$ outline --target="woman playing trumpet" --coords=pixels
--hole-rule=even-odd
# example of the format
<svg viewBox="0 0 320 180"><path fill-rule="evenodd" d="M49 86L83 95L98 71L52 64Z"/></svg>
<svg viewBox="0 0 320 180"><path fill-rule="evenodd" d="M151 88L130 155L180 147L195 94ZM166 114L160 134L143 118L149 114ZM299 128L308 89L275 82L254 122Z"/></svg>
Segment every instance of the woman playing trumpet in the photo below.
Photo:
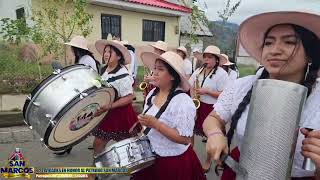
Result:
<svg viewBox="0 0 320 180"><path fill-rule="evenodd" d="M203 131L202 126L204 120L209 114L213 110L213 106L217 100L218 97L223 90L225 86L229 80L227 72L222 69L219 65L219 60L225 57L220 54L220 49L215 46L208 46L205 50L203 54L203 58L205 65L195 71L189 79L189 83L193 86L191 94L196 94L200 95L200 106L197 110L197 117L194 130L194 135L199 135L203 137L205 136ZM203 166L203 170L206 172L210 169L211 162L209 158Z"/></svg>

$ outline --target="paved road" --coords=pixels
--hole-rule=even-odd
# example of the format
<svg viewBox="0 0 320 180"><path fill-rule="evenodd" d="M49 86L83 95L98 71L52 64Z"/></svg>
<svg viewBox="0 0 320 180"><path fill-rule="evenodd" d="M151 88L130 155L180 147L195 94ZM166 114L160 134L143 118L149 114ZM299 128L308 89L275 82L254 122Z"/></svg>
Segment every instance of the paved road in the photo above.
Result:
<svg viewBox="0 0 320 180"><path fill-rule="evenodd" d="M21 148L25 158L29 161L31 166L38 167L70 166L92 166L92 150L88 150L87 148L92 142L92 137L90 137L74 147L72 151L68 156L58 157L55 155L48 149L41 145L40 140L39 142L40 137L32 131L23 126L20 126L9 129L7 128L0 128L0 136L3 138L0 138L0 167L5 166L7 157L15 150L15 146ZM202 162L205 158L204 153L205 144L201 142L200 138L196 136L196 143L195 148L197 153L199 157ZM215 176L213 170L214 166L212 166L212 170L210 172L207 176L209 180L218 180L218 177ZM116 178L123 180L130 179L127 177L123 178ZM7 133L10 131L11 135ZM6 138L9 141L5 141Z"/></svg>

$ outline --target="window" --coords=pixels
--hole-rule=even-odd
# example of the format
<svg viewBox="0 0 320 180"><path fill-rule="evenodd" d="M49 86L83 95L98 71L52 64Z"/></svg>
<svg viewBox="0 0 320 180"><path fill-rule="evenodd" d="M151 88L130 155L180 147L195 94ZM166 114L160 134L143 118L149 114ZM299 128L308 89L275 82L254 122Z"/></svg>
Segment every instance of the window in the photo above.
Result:
<svg viewBox="0 0 320 180"><path fill-rule="evenodd" d="M144 20L143 21L143 35L142 40L145 41L152 41L154 42L160 40L164 41L165 39L165 22L158 21Z"/></svg>
<svg viewBox="0 0 320 180"><path fill-rule="evenodd" d="M113 37L115 36L120 38L121 40L121 16L111 15L102 14L101 17L101 23L102 35L102 39L107 39L108 34L110 33Z"/></svg>
<svg viewBox="0 0 320 180"><path fill-rule="evenodd" d="M25 12L24 8L22 7L23 8L16 9L16 17L17 19L21 19L24 23L26 23Z"/></svg>

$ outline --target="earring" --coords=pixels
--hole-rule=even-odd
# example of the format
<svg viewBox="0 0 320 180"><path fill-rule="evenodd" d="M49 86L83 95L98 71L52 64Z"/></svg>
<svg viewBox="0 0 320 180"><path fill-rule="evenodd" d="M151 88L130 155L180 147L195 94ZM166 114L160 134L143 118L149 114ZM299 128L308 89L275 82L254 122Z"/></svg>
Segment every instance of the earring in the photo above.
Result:
<svg viewBox="0 0 320 180"><path fill-rule="evenodd" d="M307 65L307 69L305 75L305 79L304 77L305 81L309 72L310 66L313 64L308 61L309 63Z"/></svg>

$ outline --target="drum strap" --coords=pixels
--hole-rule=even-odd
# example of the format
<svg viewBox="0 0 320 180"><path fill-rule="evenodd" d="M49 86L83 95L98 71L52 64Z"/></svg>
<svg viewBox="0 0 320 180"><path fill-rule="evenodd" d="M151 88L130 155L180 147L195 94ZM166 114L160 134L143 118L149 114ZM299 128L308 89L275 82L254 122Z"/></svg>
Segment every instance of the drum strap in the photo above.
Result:
<svg viewBox="0 0 320 180"><path fill-rule="evenodd" d="M173 97L181 93L185 93L184 91L180 90L175 90L170 99L169 97L166 101L161 107L155 116L155 118L159 119L159 118L164 111L165 111L170 102ZM151 101L152 97L156 95L156 91L154 91L154 93L148 98L147 103L148 107L143 114L147 113L152 106L152 105ZM146 135L148 134L151 129L151 127L150 129L149 127L145 129L143 133Z"/></svg>
<svg viewBox="0 0 320 180"><path fill-rule="evenodd" d="M109 83L114 82L115 81L126 77L130 75L128 73L124 73L126 74L123 74L109 78L107 81Z"/></svg>

